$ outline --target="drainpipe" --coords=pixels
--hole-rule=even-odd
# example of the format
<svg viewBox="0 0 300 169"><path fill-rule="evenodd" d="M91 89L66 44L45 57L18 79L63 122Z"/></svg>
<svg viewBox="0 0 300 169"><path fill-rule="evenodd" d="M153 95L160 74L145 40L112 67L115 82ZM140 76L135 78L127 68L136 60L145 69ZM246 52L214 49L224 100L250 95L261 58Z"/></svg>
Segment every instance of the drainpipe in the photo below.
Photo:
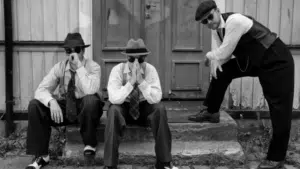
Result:
<svg viewBox="0 0 300 169"><path fill-rule="evenodd" d="M5 118L6 122L5 125L6 137L7 137L12 133L14 129L13 122L13 105L14 101L13 96L13 41L12 20L12 0L4 0L4 12L5 32L5 69L6 97L6 111Z"/></svg>

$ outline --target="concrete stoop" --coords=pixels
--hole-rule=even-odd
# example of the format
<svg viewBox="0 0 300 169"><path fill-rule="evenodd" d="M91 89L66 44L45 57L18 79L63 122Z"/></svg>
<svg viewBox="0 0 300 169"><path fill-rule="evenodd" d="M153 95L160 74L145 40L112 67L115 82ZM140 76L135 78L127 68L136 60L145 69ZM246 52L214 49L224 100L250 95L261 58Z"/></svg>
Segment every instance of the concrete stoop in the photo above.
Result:
<svg viewBox="0 0 300 169"><path fill-rule="evenodd" d="M220 123L213 124L211 123L194 123L186 119L188 116L196 112L184 111L168 110L169 125L172 135L172 156L175 163L183 165L186 164L202 164L214 156L220 156L228 158L232 160L240 161L244 161L244 154L241 146L237 141L237 124L226 112L222 111L221 114ZM126 130L119 148L119 164L155 164L154 142L151 130L147 128L135 126L129 126ZM79 162L83 160L83 151L84 145L83 145L78 127L68 127L66 134L66 144L64 149L63 158L70 161ZM104 115L101 120L102 124L98 127L97 134L99 142L97 148L96 163L102 164L104 146L103 141L106 116Z"/></svg>

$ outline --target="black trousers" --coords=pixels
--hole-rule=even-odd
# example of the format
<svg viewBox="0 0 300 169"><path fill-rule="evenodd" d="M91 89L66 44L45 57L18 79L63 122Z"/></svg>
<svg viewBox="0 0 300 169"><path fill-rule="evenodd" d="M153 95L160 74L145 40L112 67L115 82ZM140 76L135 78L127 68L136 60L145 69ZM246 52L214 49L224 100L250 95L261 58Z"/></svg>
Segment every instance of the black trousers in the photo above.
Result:
<svg viewBox="0 0 300 169"><path fill-rule="evenodd" d="M77 100L77 108L78 116L77 121L71 123L66 117L65 104L66 106L65 100L58 100L58 104L62 110L63 116L63 122L58 124L54 122L51 118L50 109L43 104L39 101L35 99L31 100L28 107L28 119L27 142L27 154L31 155L40 156L48 154L49 143L51 134L51 126L64 126L77 123L80 127L80 131L83 141L84 145L97 146L96 133L96 128L103 113L102 108L102 103L97 95L88 95L80 99Z"/></svg>
<svg viewBox="0 0 300 169"><path fill-rule="evenodd" d="M269 105L270 115L272 123L273 133L268 152L267 157L268 160L279 161L284 160L285 158L289 140L291 124L291 119L294 89L294 60L289 50L283 42L278 38L265 53L262 59L261 66L251 66L246 72L242 72L237 65L236 59L232 59L223 65L222 66L223 72L217 72L217 79L213 78L210 84L204 104L208 108L208 112L214 113L219 111L222 102L227 88L233 79L247 76L258 77L260 81L263 91L263 93Z"/></svg>
<svg viewBox="0 0 300 169"><path fill-rule="evenodd" d="M168 124L166 110L163 104L150 104L146 101L140 102L140 117L135 121L128 112L129 108L129 104L125 102L124 104L120 105L111 104L108 110L107 114L108 118L105 130L104 155L104 166L118 166L118 150L121 138L126 127L126 124L134 124L144 126L150 126L152 130L155 142L155 151L157 159L161 162L171 162L171 135L170 130Z"/></svg>

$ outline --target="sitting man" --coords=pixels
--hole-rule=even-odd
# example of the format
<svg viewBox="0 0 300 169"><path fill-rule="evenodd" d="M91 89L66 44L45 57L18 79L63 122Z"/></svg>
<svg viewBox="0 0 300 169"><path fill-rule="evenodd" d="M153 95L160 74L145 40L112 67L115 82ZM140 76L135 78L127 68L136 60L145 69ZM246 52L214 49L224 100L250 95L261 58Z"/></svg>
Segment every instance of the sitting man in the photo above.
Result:
<svg viewBox="0 0 300 169"><path fill-rule="evenodd" d="M62 126L79 123L80 127L80 132L85 146L84 151L84 155L87 157L94 157L95 153L95 148L97 143L96 136L96 128L102 115L102 108L103 103L97 93L100 87L100 66L92 60L84 58L85 48L91 45L85 45L80 33L69 33L64 42L64 47L67 59L56 64L44 78L36 90L34 99L29 103L28 110L27 152L26 154L35 155L35 159L32 164L28 165L25 169L38 169L48 164L49 162L49 152L48 154L49 141L51 134L51 126ZM58 85L59 87L57 98L54 94L54 91L57 87Z"/></svg>
<svg viewBox="0 0 300 169"><path fill-rule="evenodd" d="M126 55L128 60L126 63L121 63L112 68L108 82L108 94L110 103L109 108L107 113L108 119L105 130L104 157L104 164L106 168L112 168L116 169L118 164L118 149L121 137L127 124L134 124L142 126L150 126L152 130L155 141L155 151L157 159L156 166L157 169L171 168L171 133L168 125L168 121L165 107L160 102L162 96L162 92L158 74L154 66L144 61L146 57L149 53L142 39L135 40L130 39L127 44L126 52L121 52Z"/></svg>

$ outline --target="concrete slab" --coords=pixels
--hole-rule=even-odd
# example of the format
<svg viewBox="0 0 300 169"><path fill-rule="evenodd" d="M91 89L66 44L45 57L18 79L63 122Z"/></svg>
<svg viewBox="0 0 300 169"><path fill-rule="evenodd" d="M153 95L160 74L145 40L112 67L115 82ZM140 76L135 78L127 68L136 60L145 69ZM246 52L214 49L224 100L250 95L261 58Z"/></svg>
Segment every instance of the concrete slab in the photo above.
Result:
<svg viewBox="0 0 300 169"><path fill-rule="evenodd" d="M187 120L188 116L195 113L187 112L168 112L169 121L169 125L172 135L172 141L206 141L210 140L217 141L228 141L237 139L237 125L235 121L225 111L221 111L220 116L220 123L195 123ZM153 136L152 132L150 128L141 127L137 126L127 126L127 128L122 139L124 141L146 141L153 140ZM78 127L70 126L67 129L66 136L67 142L82 143L82 141ZM97 135L99 142L104 142L104 135L106 116L101 119L103 124L99 126L97 131ZM177 121L176 119L182 119Z"/></svg>
<svg viewBox="0 0 300 169"><path fill-rule="evenodd" d="M212 155L226 157L233 160L240 161L244 161L244 155L241 145L236 141L204 141L198 142L192 141L188 142L172 141L172 151L173 161L175 161L181 165L202 164L212 156ZM119 151L119 163L122 164L144 164L142 165L151 164L155 163L154 142L125 142L120 144ZM77 162L83 160L83 150L84 146L81 144L69 144L67 141L64 152L63 156L65 159L69 159L73 160ZM96 163L100 164L102 163L104 146L100 143L97 148Z"/></svg>

